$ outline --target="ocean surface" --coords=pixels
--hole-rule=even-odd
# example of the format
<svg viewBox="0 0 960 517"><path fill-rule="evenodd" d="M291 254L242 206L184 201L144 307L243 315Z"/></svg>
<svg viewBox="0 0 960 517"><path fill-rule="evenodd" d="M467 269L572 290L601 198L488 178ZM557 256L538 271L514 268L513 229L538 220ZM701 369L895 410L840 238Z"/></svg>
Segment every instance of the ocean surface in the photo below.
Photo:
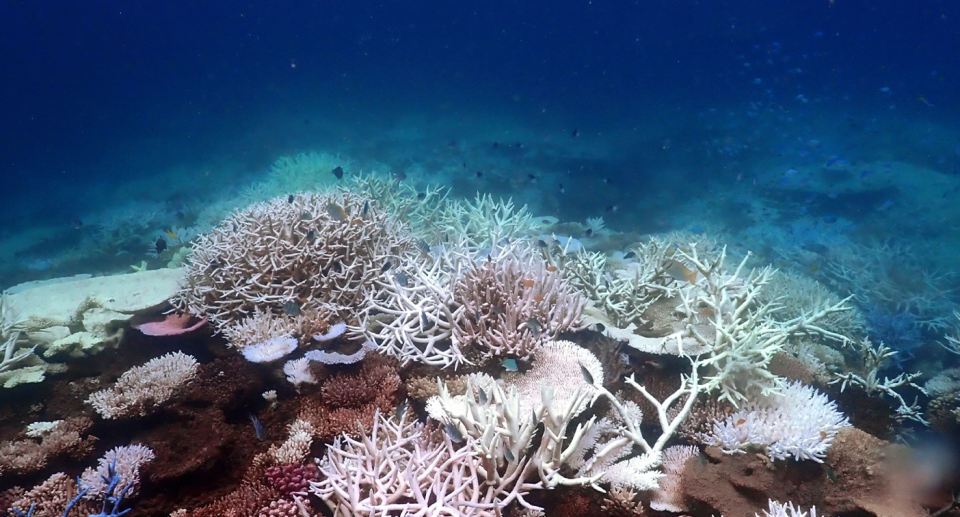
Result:
<svg viewBox="0 0 960 517"><path fill-rule="evenodd" d="M350 175L377 174L403 181L418 193L440 184L455 198L508 198L534 215L638 237L680 232L726 245L736 257L752 254L751 267L767 266L820 283L838 297L850 296L868 337L900 353L884 373L923 371L923 381L956 365L960 357L936 345L957 333L960 294L960 1L762 0L379 1L163 2L8 0L0 17L0 288L78 274L103 275L164 267L174 245L186 246L255 196L250 190L302 152L332 156ZM235 409L234 424L247 427L245 410Z"/></svg>

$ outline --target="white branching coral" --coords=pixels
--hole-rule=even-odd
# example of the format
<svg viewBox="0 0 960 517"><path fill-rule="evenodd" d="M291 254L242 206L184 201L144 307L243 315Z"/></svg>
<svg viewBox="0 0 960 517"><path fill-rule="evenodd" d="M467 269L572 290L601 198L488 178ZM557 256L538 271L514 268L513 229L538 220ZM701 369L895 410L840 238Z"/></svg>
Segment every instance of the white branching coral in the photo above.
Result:
<svg viewBox="0 0 960 517"><path fill-rule="evenodd" d="M106 452L104 456L100 459L96 468L87 468L79 478L79 485L81 489L86 489L85 498L91 500L100 500L106 495L111 478L108 472L112 469L118 477L117 485L121 490L130 485L125 495L132 496L137 494L140 481L140 469L155 458L153 450L142 445L136 444L117 447Z"/></svg>
<svg viewBox="0 0 960 517"><path fill-rule="evenodd" d="M859 356L860 363L857 371L850 371L834 373L830 384L841 383L841 393L849 386L855 386L864 390L868 395L883 394L897 401L896 416L898 421L912 420L923 425L929 426L928 422L923 418L923 411L915 399L913 404L909 404L895 389L909 386L918 390L924 395L928 395L924 388L913 382L923 374L919 372L911 373L902 372L892 379L886 376L880 381L880 373L888 359L899 353L881 344L874 346L868 338L864 339L850 345L855 348Z"/></svg>
<svg viewBox="0 0 960 517"><path fill-rule="evenodd" d="M549 342L536 349L532 357L532 367L526 372L508 372L502 376L502 381L505 386L512 386L516 388L520 399L521 411L525 413L535 411L544 404L542 397L542 386L554 387L553 402L559 406L566 406L579 390L591 398L597 391L597 386L603 385L604 371L601 363L594 354L572 342L563 340ZM586 402L575 409L574 417L586 408ZM592 382L588 382L584 372L589 375Z"/></svg>
<svg viewBox="0 0 960 517"><path fill-rule="evenodd" d="M494 480L485 476L473 445L474 439L468 437L463 445L455 444L448 434L428 430L422 423L407 422L402 415L399 421L377 414L369 434L357 440L344 435L335 440L319 463L322 479L311 483L310 491L325 502L335 517L370 517L393 514L418 515L437 515L491 517L500 514L500 509L514 501L523 502L522 495L527 488L517 477Z"/></svg>
<svg viewBox="0 0 960 517"><path fill-rule="evenodd" d="M86 400L105 419L123 418L135 415L144 416L167 401L179 389L196 376L199 364L193 357L178 351L169 353L149 361L143 365L130 369L122 375L114 386L94 393Z"/></svg>
<svg viewBox="0 0 960 517"><path fill-rule="evenodd" d="M365 291L390 263L395 265L403 259L413 244L404 225L379 207L375 201L346 192L333 192L325 194L301 193L254 204L229 216L211 232L200 237L188 262L186 283L173 301L178 309L206 318L218 330L254 314L255 307L275 314L315 312L319 318L336 314L335 321L343 321L353 316L364 300Z"/></svg>
<svg viewBox="0 0 960 517"><path fill-rule="evenodd" d="M815 507L811 507L809 511L803 511L800 506L795 506L792 502L780 503L771 499L768 502L768 510L763 510L764 517L819 517ZM760 517L759 514L755 514L756 517Z"/></svg>
<svg viewBox="0 0 960 517"><path fill-rule="evenodd" d="M798 460L812 460L821 463L839 430L850 425L848 420L828 397L811 387L795 382L786 386L781 393L761 396L719 421L714 422L710 431L699 435L698 439L707 445L716 446L728 454L742 453L751 448L761 448L766 456L774 460L782 460L792 456Z"/></svg>
<svg viewBox="0 0 960 517"><path fill-rule="evenodd" d="M543 343L554 338L561 332L578 330L584 327L581 317L584 299L574 292L554 267L550 266L530 249L519 244L505 249L492 250L485 258L477 259L464 247L446 251L426 264L415 263L400 271L380 279L368 294L366 308L360 317L361 323L353 332L377 343L381 353L396 357L404 363L413 361L444 367L469 363L472 357L481 362L504 356L527 358Z"/></svg>

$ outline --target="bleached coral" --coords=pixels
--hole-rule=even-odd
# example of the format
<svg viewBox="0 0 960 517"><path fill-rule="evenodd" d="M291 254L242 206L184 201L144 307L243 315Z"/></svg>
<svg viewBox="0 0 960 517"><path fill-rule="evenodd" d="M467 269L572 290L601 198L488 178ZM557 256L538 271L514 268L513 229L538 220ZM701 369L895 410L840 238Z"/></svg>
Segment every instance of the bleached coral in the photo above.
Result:
<svg viewBox="0 0 960 517"><path fill-rule="evenodd" d="M412 248L413 243L403 223L377 206L376 201L347 192L332 192L325 194L301 193L254 204L229 216L211 232L200 237L189 260L186 283L172 302L181 310L204 317L218 330L252 315L256 307L277 314L294 312L315 313L319 319L341 321L351 318L364 301L366 291L383 272L387 263L398 264Z"/></svg>
<svg viewBox="0 0 960 517"><path fill-rule="evenodd" d="M266 363L278 360L296 350L298 343L297 339L290 337L275 337L265 341L244 347L241 351L242 354L248 361L256 363Z"/></svg>
<svg viewBox="0 0 960 517"><path fill-rule="evenodd" d="M650 506L653 510L680 513L688 511L687 503L684 499L682 483L682 477L684 466L687 460L700 454L699 448L695 446L673 446L663 450L663 467L665 475L659 482L659 486L651 499Z"/></svg>
<svg viewBox="0 0 960 517"><path fill-rule="evenodd" d="M792 502L780 503L772 499L768 500L768 510L763 510L764 517L818 517L815 507L811 507L809 511L803 511L800 506L795 506ZM760 517L758 513L755 517Z"/></svg>
<svg viewBox="0 0 960 517"><path fill-rule="evenodd" d="M300 384L314 384L318 382L310 370L310 360L306 357L288 361L284 364L283 371L288 382L299 388Z"/></svg>
<svg viewBox="0 0 960 517"><path fill-rule="evenodd" d="M178 351L169 353L149 361L143 365L130 369L122 375L114 386L91 394L86 401L105 419L123 418L135 415L144 416L167 401L173 394L196 376L199 365L193 357Z"/></svg>
<svg viewBox="0 0 960 517"><path fill-rule="evenodd" d="M315 431L314 426L305 420L298 419L288 426L288 437L281 445L272 447L270 453L277 465L281 465L298 464L302 463L309 453Z"/></svg>
<svg viewBox="0 0 960 517"><path fill-rule="evenodd" d="M792 456L798 460L812 460L821 463L839 430L851 425L834 403L825 395L810 387L795 382L786 386L781 393L761 396L734 412L729 414L721 421L714 422L710 431L698 437L705 445L718 447L728 454L745 452L748 448L761 448L766 456L774 460L782 460Z"/></svg>
<svg viewBox="0 0 960 517"><path fill-rule="evenodd" d="M841 383L841 393L849 386L856 386L864 390L868 395L883 394L897 401L896 416L898 421L912 420L923 425L929 426L928 422L923 418L921 409L915 400L913 404L909 404L895 389L905 387L912 387L924 395L928 395L924 388L913 382L923 374L919 372L911 373L902 372L892 379L886 376L880 381L880 373L888 359L898 354L881 343L875 347L867 337L850 345L859 354L859 364L852 370L833 374L832 384Z"/></svg>
<svg viewBox="0 0 960 517"><path fill-rule="evenodd" d="M106 496L111 479L109 472L112 468L118 477L117 487L129 487L126 493L130 496L136 495L139 489L140 481L140 469L155 458L153 450L142 445L135 444L128 446L121 446L107 451L103 457L99 459L97 468L87 468L79 478L79 487L86 490L84 497L90 500L99 500Z"/></svg>

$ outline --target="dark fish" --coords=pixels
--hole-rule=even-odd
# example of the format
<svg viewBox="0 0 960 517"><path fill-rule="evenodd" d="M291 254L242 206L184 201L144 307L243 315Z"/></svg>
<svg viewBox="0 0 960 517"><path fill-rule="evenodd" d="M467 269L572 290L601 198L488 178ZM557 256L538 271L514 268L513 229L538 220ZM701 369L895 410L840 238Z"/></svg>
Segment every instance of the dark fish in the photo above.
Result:
<svg viewBox="0 0 960 517"><path fill-rule="evenodd" d="M336 273L340 273L342 272L342 268L340 262L338 261L333 264L332 268Z"/></svg>
<svg viewBox="0 0 960 517"><path fill-rule="evenodd" d="M536 337L539 336L542 326L539 320L535 318L531 317L526 322L527 326L531 329L532 334Z"/></svg>
<svg viewBox="0 0 960 517"><path fill-rule="evenodd" d="M493 148L498 148L499 144L500 143L496 141L494 142L493 143Z"/></svg>
<svg viewBox="0 0 960 517"><path fill-rule="evenodd" d="M290 316L297 316L302 314L301 305L294 301L288 301L283 305L283 309L284 313Z"/></svg>
<svg viewBox="0 0 960 517"><path fill-rule="evenodd" d="M505 448L504 451L504 456L507 461L511 463L515 463L516 461L516 457L510 448Z"/></svg>
<svg viewBox="0 0 960 517"><path fill-rule="evenodd" d="M610 205L605 208L605 211L609 213L610 212L617 212L619 208L618 205L617 205L613 204L615 205Z"/></svg>
<svg viewBox="0 0 960 517"><path fill-rule="evenodd" d="M489 400L489 398L485 390L481 389L478 392L478 400L480 404L484 404L485 406Z"/></svg>
<svg viewBox="0 0 960 517"><path fill-rule="evenodd" d="M425 199L426 198L426 194L425 192L421 192L417 194L417 199L421 201Z"/></svg>
<svg viewBox="0 0 960 517"><path fill-rule="evenodd" d="M342 167L338 166L331 171L333 175L338 179L336 180L341 180L344 174Z"/></svg>
<svg viewBox="0 0 960 517"><path fill-rule="evenodd" d="M592 236L593 232L593 230L588 228L585 232L585 235L588 237Z"/></svg>
<svg viewBox="0 0 960 517"><path fill-rule="evenodd" d="M581 364L579 365L584 380L589 384L593 385L594 383L594 379L591 373Z"/></svg>
<svg viewBox="0 0 960 517"><path fill-rule="evenodd" d="M520 371L518 365L517 360L512 358L502 359L501 363L505 370L512 372Z"/></svg>
<svg viewBox="0 0 960 517"><path fill-rule="evenodd" d="M398 421L403 419L405 413L407 408L407 399L405 399L396 407L396 414Z"/></svg>
<svg viewBox="0 0 960 517"><path fill-rule="evenodd" d="M331 203L327 205L326 209L329 215L335 220L339 222L345 222L348 218L346 212L339 206L335 204Z"/></svg>
<svg viewBox="0 0 960 517"><path fill-rule="evenodd" d="M301 213L301 220L303 221L310 220L311 218L310 214L307 212L305 211Z"/></svg>
<svg viewBox="0 0 960 517"><path fill-rule="evenodd" d="M493 306L495 307L492 307L490 312L493 314L498 315L503 315L504 313L503 309L502 308L498 306Z"/></svg>
<svg viewBox="0 0 960 517"><path fill-rule="evenodd" d="M466 163L464 162L462 162L462 167L463 169L467 169Z"/></svg>
<svg viewBox="0 0 960 517"><path fill-rule="evenodd" d="M483 176L483 172L481 171L477 171L476 173L476 177L479 178L481 178Z"/></svg>
<svg viewBox="0 0 960 517"><path fill-rule="evenodd" d="M528 174L528 179L532 182L536 182L537 178L538 177L533 174Z"/></svg>
<svg viewBox="0 0 960 517"><path fill-rule="evenodd" d="M391 269L393 265L391 261L387 260L381 267L381 272L385 272Z"/></svg>
<svg viewBox="0 0 960 517"><path fill-rule="evenodd" d="M307 240L311 242L314 240L315 240L316 235L314 230L310 230L306 235Z"/></svg>
<svg viewBox="0 0 960 517"><path fill-rule="evenodd" d="M823 244L815 243L807 243L802 246L803 250L822 255L825 255L829 253L829 248Z"/></svg>
<svg viewBox="0 0 960 517"><path fill-rule="evenodd" d="M605 325L604 325L601 323L597 323L595 324L595 328L598 332L602 332L601 333L605 331Z"/></svg>
<svg viewBox="0 0 960 517"><path fill-rule="evenodd" d="M463 436L457 427L453 423L449 423L444 426L445 433L450 437L453 442L458 443L462 443L464 440Z"/></svg>
<svg viewBox="0 0 960 517"><path fill-rule="evenodd" d="M547 243L543 240L542 239L538 239L537 244L539 247L544 248L548 247Z"/></svg>
<svg viewBox="0 0 960 517"><path fill-rule="evenodd" d="M369 208L369 201L365 201L362 211L362 215L365 216L368 214Z"/></svg>
<svg viewBox="0 0 960 517"><path fill-rule="evenodd" d="M837 222L838 218L837 216L832 215L822 216L822 221L827 224L832 224Z"/></svg>
<svg viewBox="0 0 960 517"><path fill-rule="evenodd" d="M248 416L251 421L254 428L255 434L258 439L262 441L266 439L266 434L264 428L256 416L251 413L248 413Z"/></svg>
<svg viewBox="0 0 960 517"><path fill-rule="evenodd" d="M288 204L292 204L293 203L295 198L293 194L289 194L287 200Z"/></svg>
<svg viewBox="0 0 960 517"><path fill-rule="evenodd" d="M168 248L166 241L161 237L158 237L157 241L155 242L155 246L156 254L159 255Z"/></svg>
<svg viewBox="0 0 960 517"><path fill-rule="evenodd" d="M71 219L71 226L75 229L81 229L83 226L83 221L76 217Z"/></svg>
<svg viewBox="0 0 960 517"><path fill-rule="evenodd" d="M419 239L416 243L417 248L423 253L425 254L429 254L430 252L430 247L428 243L423 239Z"/></svg>
<svg viewBox="0 0 960 517"><path fill-rule="evenodd" d="M429 320L424 312L421 309L420 316L420 322L423 329L426 329L429 325Z"/></svg>
<svg viewBox="0 0 960 517"><path fill-rule="evenodd" d="M212 260L214 261L211 261L207 268L207 272L211 272L215 270L221 266L217 260Z"/></svg>
<svg viewBox="0 0 960 517"><path fill-rule="evenodd" d="M397 181L401 181L406 180L407 176L405 172L401 170L397 171L394 171L394 174L397 180Z"/></svg>
<svg viewBox="0 0 960 517"><path fill-rule="evenodd" d="M400 272L395 277L396 282L402 287L408 287L409 284L407 276L404 273Z"/></svg>
<svg viewBox="0 0 960 517"><path fill-rule="evenodd" d="M577 138L579 134L578 130L575 128L572 132L572 136L573 138Z"/></svg>
<svg viewBox="0 0 960 517"><path fill-rule="evenodd" d="M637 256L635 252L631 251L624 255L624 259L629 259L634 258Z"/></svg>
<svg viewBox="0 0 960 517"><path fill-rule="evenodd" d="M561 184L563 183L559 184L559 189L561 194L565 193L565 188L563 184Z"/></svg>

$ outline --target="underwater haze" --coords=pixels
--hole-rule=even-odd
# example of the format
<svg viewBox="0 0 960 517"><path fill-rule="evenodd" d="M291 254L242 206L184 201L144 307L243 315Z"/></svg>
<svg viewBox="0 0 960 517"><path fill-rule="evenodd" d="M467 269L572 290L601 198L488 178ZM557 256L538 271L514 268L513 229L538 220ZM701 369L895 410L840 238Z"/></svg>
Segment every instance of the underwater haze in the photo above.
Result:
<svg viewBox="0 0 960 517"><path fill-rule="evenodd" d="M280 517L414 515L599 515L796 515L813 505L832 515L960 515L960 3L955 0L543 0L191 2L7 0L0 15L0 386L0 514L64 517L143 515ZM347 479L366 433L399 451L433 447L457 472L416 471L420 479L483 480L470 502L438 481L415 498L369 472ZM511 411L535 413L525 443ZM568 412L549 418L536 412L559 400ZM380 456L413 472L413 459ZM669 427L662 400L675 393Z"/></svg>

